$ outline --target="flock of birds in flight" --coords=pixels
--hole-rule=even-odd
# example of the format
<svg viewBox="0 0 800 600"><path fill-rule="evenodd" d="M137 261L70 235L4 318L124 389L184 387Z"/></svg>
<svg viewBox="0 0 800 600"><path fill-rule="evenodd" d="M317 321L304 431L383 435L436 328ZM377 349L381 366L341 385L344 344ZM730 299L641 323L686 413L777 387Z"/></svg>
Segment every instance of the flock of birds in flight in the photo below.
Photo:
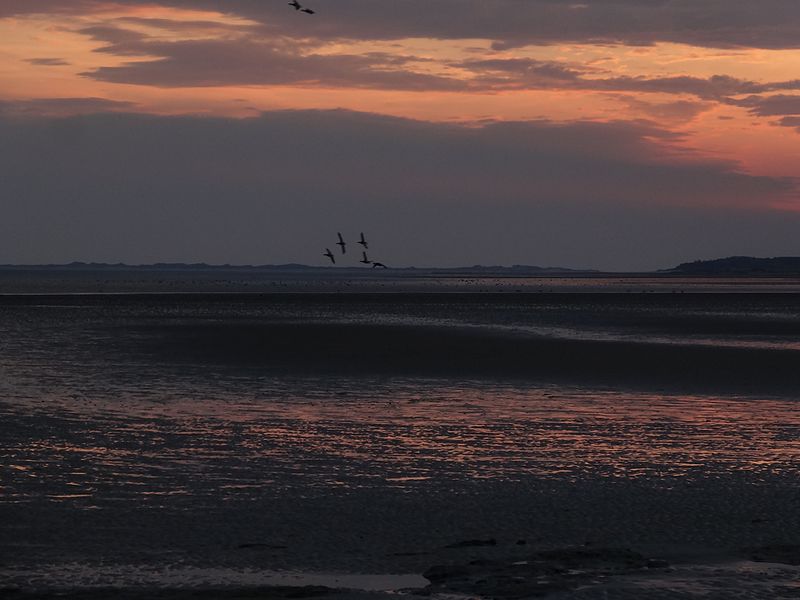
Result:
<svg viewBox="0 0 800 600"><path fill-rule="evenodd" d="M363 246L364 250L362 252L362 259L358 261L366 265L372 264L372 268L388 268L385 264L375 261L370 261L367 256L366 251L368 248L368 243L365 238L363 232L360 235L360 239L357 243ZM346 254L346 243L343 238L341 232L336 232L339 240L336 245L340 246L341 252L342 255ZM335 256L328 247L323 255L329 258L332 264L336 264Z"/></svg>
<svg viewBox="0 0 800 600"><path fill-rule="evenodd" d="M360 239L357 243L363 246L362 258L359 262L368 265L372 264L372 268L388 268L385 264L375 261L370 261L367 256L366 251L369 247L362 231L360 235ZM296 0L292 0L287 4L293 7L297 11L303 12L309 14L315 14L314 10L304 7ZM346 253L346 244L340 232L337 233L339 241L335 243L340 246L342 256ZM326 247L326 252L322 254L329 258L332 264L336 264L336 260L334 255L330 249Z"/></svg>
<svg viewBox="0 0 800 600"><path fill-rule="evenodd" d="M359 262L366 265L372 265L372 268L389 268L384 264L377 261L370 261L367 256L366 251L369 247L362 231L360 234L360 239L357 243L363 246L362 258ZM296 0L292 0L287 4L293 7L297 11L303 12L309 14L315 14L314 10L303 6ZM339 240L336 244L340 246L342 256L346 253L346 243L343 238L341 232L336 232ZM332 251L327 247L326 252L322 254L331 260L331 264L336 264L336 260Z"/></svg>
<svg viewBox="0 0 800 600"><path fill-rule="evenodd" d="M367 256L366 251L369 247L362 231L360 234L360 239L357 243L363 246L362 258L359 262L366 265L372 265L372 268L388 268L385 264L377 261L370 261ZM296 0L292 0L287 4L293 7L297 11L303 12L309 14L315 14L314 10L303 6ZM342 256L346 253L346 243L343 238L341 232L336 232L339 240L336 244L340 246ZM331 260L331 264L336 264L336 260L332 251L326 247L326 252L322 254Z"/></svg>

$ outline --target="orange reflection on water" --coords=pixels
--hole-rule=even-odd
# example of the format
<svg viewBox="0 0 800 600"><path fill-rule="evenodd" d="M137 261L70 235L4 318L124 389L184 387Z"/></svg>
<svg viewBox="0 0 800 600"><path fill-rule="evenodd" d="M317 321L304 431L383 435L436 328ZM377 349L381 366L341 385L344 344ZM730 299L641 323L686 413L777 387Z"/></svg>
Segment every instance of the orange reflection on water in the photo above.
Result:
<svg viewBox="0 0 800 600"><path fill-rule="evenodd" d="M523 388L468 382L456 384L439 381L358 381L324 393L318 389L313 399L278 394L185 396L85 401L52 397L32 411L21 404L0 403L4 419L27 423L27 432L41 425L47 436L17 436L6 448L16 468L5 472L3 501L62 501L95 503L131 499L155 504L177 496L209 501L275 493L287 488L365 487L386 486L405 488L457 480L544 478L647 478L665 480L743 475L758 480L775 476L798 476L800 469L800 418L794 401L783 399L667 395L559 388Z"/></svg>

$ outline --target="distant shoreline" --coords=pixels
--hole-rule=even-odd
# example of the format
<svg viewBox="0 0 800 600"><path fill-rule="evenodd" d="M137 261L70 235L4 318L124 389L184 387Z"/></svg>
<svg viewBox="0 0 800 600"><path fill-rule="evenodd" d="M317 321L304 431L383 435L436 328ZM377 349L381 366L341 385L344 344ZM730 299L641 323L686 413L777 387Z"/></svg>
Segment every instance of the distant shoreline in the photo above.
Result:
<svg viewBox="0 0 800 600"><path fill-rule="evenodd" d="M437 267L400 267L376 270L369 267L343 266L320 266L297 264L234 265L228 264L184 263L161 263L132 265L121 263L94 263L74 262L66 264L10 264L0 265L0 271L103 272L212 272L230 273L235 272L260 273L272 273L337 274L368 273L374 275L389 273L409 275L414 277L432 274L439 276L449 274L458 275L471 274L484 276L498 274L523 277L541 275L549 276L554 275L596 276L603 272L587 269L572 269L556 267L543 267L523 265L503 266Z"/></svg>
<svg viewBox="0 0 800 600"><path fill-rule="evenodd" d="M784 257L762 258L738 256L682 263L673 268L650 271L607 271L558 267L543 267L532 265L479 265L455 267L401 267L375 270L369 267L356 267L318 266L295 263L283 264L246 265L194 263L160 263L131 265L123 263L74 262L63 264L0 264L0 272L107 273L248 273L252 274L299 273L308 275L343 276L388 276L426 277L471 276L512 278L543 277L656 277L660 278L683 277L800 277L800 257Z"/></svg>

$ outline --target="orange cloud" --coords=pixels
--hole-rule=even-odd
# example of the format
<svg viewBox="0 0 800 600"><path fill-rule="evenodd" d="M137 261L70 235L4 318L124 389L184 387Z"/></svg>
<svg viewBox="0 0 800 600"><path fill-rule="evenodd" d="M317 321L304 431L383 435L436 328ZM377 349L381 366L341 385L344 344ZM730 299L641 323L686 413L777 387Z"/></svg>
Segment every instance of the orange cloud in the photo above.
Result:
<svg viewBox="0 0 800 600"><path fill-rule="evenodd" d="M0 99L19 107L28 115L95 111L132 111L165 115L185 114L248 117L267 110L339 108L441 122L521 121L543 119L560 122L625 120L654 122L659 128L683 135L677 145L693 160L702 155L733 161L753 174L796 176L800 140L790 105L796 101L799 50L712 46L721 29L689 45L686 33L664 30L643 46L609 44L605 36L623 35L624 26L603 18L593 25L581 19L601 15L591 6L561 16L598 31L595 39L587 32L584 40L551 38L541 30L526 42L519 30L504 45L494 36L482 38L464 22L424 29L414 38L407 24L378 41L370 39L366 25L375 14L352 15L353 23L340 22L351 4L343 2L340 13L300 22L291 11L230 1L224 13L203 2L64 2L32 0L26 11L1 3L0 7L0 50ZM627 14L637 13L651 19L666 12L631 5ZM685 6L686 11L718 16L713 5ZM551 10L534 0L530 10ZM558 13L558 3L545 3ZM548 45L528 44L546 39Z"/></svg>

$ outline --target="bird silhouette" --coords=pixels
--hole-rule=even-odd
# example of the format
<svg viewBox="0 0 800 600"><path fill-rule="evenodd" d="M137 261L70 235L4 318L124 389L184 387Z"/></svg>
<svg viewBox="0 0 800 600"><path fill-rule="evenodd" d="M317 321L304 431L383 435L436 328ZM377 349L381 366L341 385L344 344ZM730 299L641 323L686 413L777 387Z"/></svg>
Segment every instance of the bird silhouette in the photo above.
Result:
<svg viewBox="0 0 800 600"><path fill-rule="evenodd" d="M315 11L312 10L304 7L296 0L292 0L287 4L291 6L297 11L303 12L309 14L314 14Z"/></svg>
<svg viewBox="0 0 800 600"><path fill-rule="evenodd" d="M330 249L326 248L326 252L322 254L328 257L334 265L336 261L333 254Z"/></svg>
<svg viewBox="0 0 800 600"><path fill-rule="evenodd" d="M362 252L363 257L361 261L360 262L364 264L371 264L371 262L367 257L366 252Z"/></svg>
<svg viewBox="0 0 800 600"><path fill-rule="evenodd" d="M337 233L339 240L337 243L341 248L342 255L346 253L346 243L343 239L341 233Z"/></svg>
<svg viewBox="0 0 800 600"><path fill-rule="evenodd" d="M388 268L386 265L380 262L372 262L373 267L371 268L384 268L384 269Z"/></svg>
<svg viewBox="0 0 800 600"><path fill-rule="evenodd" d="M361 245L366 249L368 249L368 244L366 240L365 239L363 232L361 232L360 237L360 241L356 242Z"/></svg>

